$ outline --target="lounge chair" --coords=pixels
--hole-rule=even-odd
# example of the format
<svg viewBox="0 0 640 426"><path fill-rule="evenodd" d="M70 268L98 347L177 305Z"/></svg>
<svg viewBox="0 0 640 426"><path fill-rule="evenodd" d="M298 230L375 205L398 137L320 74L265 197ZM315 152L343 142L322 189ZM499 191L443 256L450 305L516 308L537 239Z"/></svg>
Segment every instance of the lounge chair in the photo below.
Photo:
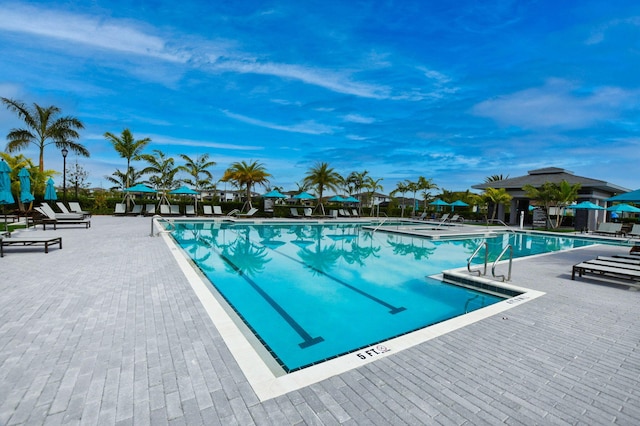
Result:
<svg viewBox="0 0 640 426"><path fill-rule="evenodd" d="M170 214L174 216L179 216L180 214L180 212L179 205L171 205L170 208Z"/></svg>
<svg viewBox="0 0 640 426"><path fill-rule="evenodd" d="M188 216L194 216L196 215L195 206L193 205L186 205L185 208L185 215Z"/></svg>
<svg viewBox="0 0 640 426"><path fill-rule="evenodd" d="M39 207L33 208L45 217L41 220L43 226L43 230L46 230L46 225L53 225L55 231L58 225L84 225L87 229L91 227L90 219L84 217L84 216L76 214L57 214L51 210L50 206L44 204Z"/></svg>
<svg viewBox="0 0 640 426"><path fill-rule="evenodd" d="M442 223L446 223L449 219L449 213L443 214L439 221L442 225Z"/></svg>
<svg viewBox="0 0 640 426"><path fill-rule="evenodd" d="M206 216L211 216L213 215L212 206L210 205L203 205L203 215Z"/></svg>
<svg viewBox="0 0 640 426"><path fill-rule="evenodd" d="M640 224L633 224L633 226L631 230L627 233L627 235L635 237L640 237Z"/></svg>
<svg viewBox="0 0 640 426"><path fill-rule="evenodd" d="M146 216L150 216L155 215L156 211L156 207L155 204L146 204L144 212L145 217Z"/></svg>
<svg viewBox="0 0 640 426"><path fill-rule="evenodd" d="M629 282L620 283L623 285L640 288L640 265L628 264L617 262L612 262L605 260L594 259L577 264L573 266L571 279L575 280L576 272L580 278L585 274L591 274L602 277L613 278L628 280ZM611 282L618 283L613 281L608 281Z"/></svg>
<svg viewBox="0 0 640 426"><path fill-rule="evenodd" d="M350 217L351 215L344 209L339 209L338 211L340 216L346 217Z"/></svg>
<svg viewBox="0 0 640 426"><path fill-rule="evenodd" d="M419 220L425 220L427 216L427 213L425 212L423 212L420 216L416 216L412 217L412 219Z"/></svg>
<svg viewBox="0 0 640 426"><path fill-rule="evenodd" d="M60 249L62 249L62 241L61 237L6 237L0 236L0 257L4 257L4 246L26 246L43 245L45 254L49 252L49 246L52 245L58 244Z"/></svg>
<svg viewBox="0 0 640 426"><path fill-rule="evenodd" d="M213 214L216 216L222 216L223 214L223 212L221 206L217 205L214 205L213 208Z"/></svg>
<svg viewBox="0 0 640 426"><path fill-rule="evenodd" d="M233 216L241 212L239 211L241 210L235 209L231 210L231 211L227 213L227 216Z"/></svg>
<svg viewBox="0 0 640 426"><path fill-rule="evenodd" d="M351 209L351 215L354 217L359 217L359 213L358 213L357 209Z"/></svg>
<svg viewBox="0 0 640 426"><path fill-rule="evenodd" d="M77 202L69 202L68 204L70 209L72 213L76 213L81 214L86 217L90 217L91 216L91 212L82 210L81 205Z"/></svg>
<svg viewBox="0 0 640 426"><path fill-rule="evenodd" d="M56 204L62 213L67 214L71 214L72 212L68 210L64 203L62 202L56 202Z"/></svg>
<svg viewBox="0 0 640 426"><path fill-rule="evenodd" d="M171 210L169 205L163 204L161 205L160 206L160 215L165 216L170 216L171 214Z"/></svg>
<svg viewBox="0 0 640 426"><path fill-rule="evenodd" d="M312 209L310 208L305 208L304 207L303 212L304 217L309 218L313 217L312 216Z"/></svg>
<svg viewBox="0 0 640 426"><path fill-rule="evenodd" d="M337 209L336 211L335 209L330 211L330 216L333 218L338 218L339 213Z"/></svg>
<svg viewBox="0 0 640 426"><path fill-rule="evenodd" d="M136 216L142 214L142 205L134 205L131 211L126 214Z"/></svg>
<svg viewBox="0 0 640 426"><path fill-rule="evenodd" d="M119 215L125 215L126 213L126 204L122 203L117 203L115 206L114 211L114 215L118 216Z"/></svg>
<svg viewBox="0 0 640 426"><path fill-rule="evenodd" d="M293 207L291 208L290 209L290 216L293 218L297 218L297 219L301 218L301 217L299 213L297 208Z"/></svg>
<svg viewBox="0 0 640 426"><path fill-rule="evenodd" d="M239 218L245 218L253 216L258 210L257 208L251 208L248 212L244 214L240 213L236 213L236 215L235 216Z"/></svg>
<svg viewBox="0 0 640 426"><path fill-rule="evenodd" d="M75 213L56 213L47 202L43 202L40 207L36 209L49 219L58 219L62 220L64 219L73 220L82 219L85 217L81 214Z"/></svg>
<svg viewBox="0 0 640 426"><path fill-rule="evenodd" d="M594 232L596 234L600 234L611 235L616 236L622 234L622 224L620 223L605 222L600 224Z"/></svg>

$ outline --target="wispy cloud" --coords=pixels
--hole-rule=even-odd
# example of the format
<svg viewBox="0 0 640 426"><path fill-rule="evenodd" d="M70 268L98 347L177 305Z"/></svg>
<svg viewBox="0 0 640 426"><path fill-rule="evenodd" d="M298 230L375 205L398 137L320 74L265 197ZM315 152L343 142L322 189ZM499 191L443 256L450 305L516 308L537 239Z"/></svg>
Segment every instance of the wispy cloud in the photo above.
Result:
<svg viewBox="0 0 640 426"><path fill-rule="evenodd" d="M344 121L348 122L366 124L370 124L375 122L375 119L372 117L368 117L361 115L351 113L353 114L348 114L343 117Z"/></svg>
<svg viewBox="0 0 640 426"><path fill-rule="evenodd" d="M149 135L154 144L174 146L178 146L198 148L207 148L229 150L239 150L243 151L258 150L263 150L265 147L254 145L243 145L223 143L208 141L194 140L178 138L174 138L162 135Z"/></svg>
<svg viewBox="0 0 640 426"><path fill-rule="evenodd" d="M588 45L598 44L604 41L606 33L610 30L619 26L628 25L636 27L640 27L640 16L627 17L629 18L611 20L599 26L593 30L591 34L588 38L585 43Z"/></svg>
<svg viewBox="0 0 640 426"><path fill-rule="evenodd" d="M383 99L391 97L391 90L388 86L365 83L354 81L347 75L328 69L315 68L292 64L268 62L260 62L256 60L236 58L231 60L221 59L212 64L215 69L222 71L227 71L241 73L249 73L274 76L284 79L290 79L317 86L339 93L353 95L366 98Z"/></svg>
<svg viewBox="0 0 640 426"><path fill-rule="evenodd" d="M522 91L481 102L472 107L472 114L493 119L502 125L515 126L530 129L540 129L556 127L566 129L578 129L615 117L619 111L627 107L629 101L637 94L614 87L603 87L592 90L586 93L577 89L574 84L564 80L551 79L543 87L527 89Z"/></svg>
<svg viewBox="0 0 640 426"><path fill-rule="evenodd" d="M165 41L159 37L147 34L133 27L129 21L125 22L113 19L103 20L95 17L33 7L20 4L7 4L0 7L0 30L30 34L45 37L121 52L147 56L175 62L185 62L188 57L170 49Z"/></svg>
<svg viewBox="0 0 640 426"><path fill-rule="evenodd" d="M261 127L288 132L308 134L318 135L323 134L332 134L336 129L336 127L320 124L313 121L306 121L302 123L291 125L284 125L272 123L238 114L225 110L221 111L228 117L245 123Z"/></svg>

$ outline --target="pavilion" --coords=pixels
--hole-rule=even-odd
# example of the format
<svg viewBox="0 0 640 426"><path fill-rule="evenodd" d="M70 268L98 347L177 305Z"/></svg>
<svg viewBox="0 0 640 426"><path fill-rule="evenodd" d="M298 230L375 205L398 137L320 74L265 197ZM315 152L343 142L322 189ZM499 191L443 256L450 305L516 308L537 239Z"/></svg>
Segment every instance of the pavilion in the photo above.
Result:
<svg viewBox="0 0 640 426"><path fill-rule="evenodd" d="M573 185L577 183L581 185L578 195L578 202L590 201L605 208L607 207L607 199L617 194L630 191L628 189L600 180L576 175L572 172L565 169L553 167L548 167L529 171L527 175L475 185L471 188L482 190L489 188L504 188L512 198L509 213L508 223L513 225L518 223L521 212L529 212L530 199L526 197L523 187L528 184L538 188L547 182L558 183L564 180ZM606 210L596 210L585 211L576 211L576 220L575 225L576 229L595 229L597 224L606 221ZM500 205L498 209L497 218L504 220L504 206Z"/></svg>

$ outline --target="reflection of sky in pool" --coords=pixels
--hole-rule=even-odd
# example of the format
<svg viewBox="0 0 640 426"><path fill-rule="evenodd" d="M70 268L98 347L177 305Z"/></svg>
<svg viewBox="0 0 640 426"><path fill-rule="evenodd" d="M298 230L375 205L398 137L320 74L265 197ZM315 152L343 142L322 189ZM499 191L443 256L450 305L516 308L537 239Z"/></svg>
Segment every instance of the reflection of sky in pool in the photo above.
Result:
<svg viewBox="0 0 640 426"><path fill-rule="evenodd" d="M357 224L286 224L281 225L179 222L172 235L228 302L277 359L286 371L294 370L392 338L497 302L500 298L426 278L444 270L463 266L482 239L439 241L404 235L365 231ZM490 261L509 243L513 244L515 257L571 248L590 243L570 238L540 237L506 234L490 240Z"/></svg>

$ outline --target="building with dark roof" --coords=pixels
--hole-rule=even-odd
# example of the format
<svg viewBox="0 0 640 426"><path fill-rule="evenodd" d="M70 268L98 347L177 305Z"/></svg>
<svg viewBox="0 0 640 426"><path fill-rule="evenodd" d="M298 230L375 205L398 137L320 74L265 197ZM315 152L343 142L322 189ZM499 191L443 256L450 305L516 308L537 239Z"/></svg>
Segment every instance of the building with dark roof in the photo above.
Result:
<svg viewBox="0 0 640 426"><path fill-rule="evenodd" d="M564 169L553 167L528 171L527 175L475 185L471 188L482 190L489 188L504 188L512 197L508 224L517 224L521 212L527 212L531 200L527 198L523 189L524 185L531 185L537 188L541 187L544 183L549 182L559 184L563 179L571 185L576 184L581 185L578 195L578 202L589 201L607 208L607 199L619 193L629 192L628 189L600 180L576 175L572 172ZM594 230L597 223L605 221L605 211L576 211L576 229L587 227ZM497 217L504 220L504 207L500 206Z"/></svg>

